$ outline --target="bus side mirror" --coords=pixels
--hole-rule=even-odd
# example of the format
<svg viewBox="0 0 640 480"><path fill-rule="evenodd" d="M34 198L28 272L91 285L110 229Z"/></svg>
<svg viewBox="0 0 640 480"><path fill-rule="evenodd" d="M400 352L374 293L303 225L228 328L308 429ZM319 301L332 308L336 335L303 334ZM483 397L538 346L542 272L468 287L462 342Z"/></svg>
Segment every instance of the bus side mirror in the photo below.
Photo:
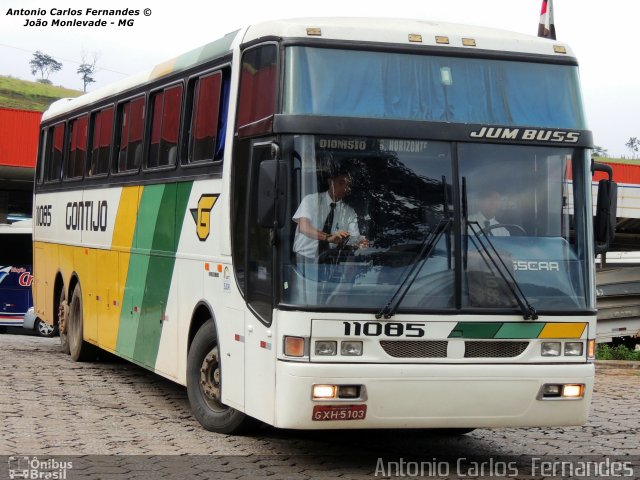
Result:
<svg viewBox="0 0 640 480"><path fill-rule="evenodd" d="M612 169L607 165L594 163L592 166L592 171L603 171L609 174L609 179L603 179L599 181L598 187L596 211L594 223L595 255L607 252L615 236L617 205L617 184L612 179Z"/></svg>
<svg viewBox="0 0 640 480"><path fill-rule="evenodd" d="M287 173L286 164L281 160L275 159L262 161L260 164L258 184L257 207L257 222L261 227L268 228L281 228L285 222L287 187Z"/></svg>

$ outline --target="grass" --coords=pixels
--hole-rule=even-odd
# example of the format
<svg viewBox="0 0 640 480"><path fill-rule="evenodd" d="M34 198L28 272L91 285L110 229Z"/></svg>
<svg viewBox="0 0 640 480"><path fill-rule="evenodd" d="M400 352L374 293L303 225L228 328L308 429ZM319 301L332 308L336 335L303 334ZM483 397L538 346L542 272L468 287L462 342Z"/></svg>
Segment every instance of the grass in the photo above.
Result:
<svg viewBox="0 0 640 480"><path fill-rule="evenodd" d="M596 359L601 360L621 360L640 361L640 350L631 350L623 345L612 347L607 344L598 344L596 350Z"/></svg>
<svg viewBox="0 0 640 480"><path fill-rule="evenodd" d="M18 109L36 111L45 111L51 103L61 98L72 97L76 97L82 94L82 92L61 87L34 82L26 81L5 76L0 76L0 107L5 108Z"/></svg>

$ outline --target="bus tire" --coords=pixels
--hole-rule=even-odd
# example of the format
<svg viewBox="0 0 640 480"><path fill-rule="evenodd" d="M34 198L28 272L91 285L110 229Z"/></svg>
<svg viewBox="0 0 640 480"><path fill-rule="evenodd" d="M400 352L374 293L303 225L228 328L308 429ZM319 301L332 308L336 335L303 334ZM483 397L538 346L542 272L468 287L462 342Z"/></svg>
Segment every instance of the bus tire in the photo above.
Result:
<svg viewBox="0 0 640 480"><path fill-rule="evenodd" d="M197 332L190 347L187 362L187 391L192 413L201 425L207 430L219 433L245 433L255 425L256 421L238 410L223 404L220 400L220 381L219 354L217 336L214 321L209 318Z"/></svg>
<svg viewBox="0 0 640 480"><path fill-rule="evenodd" d="M87 361L95 359L96 355L96 351L94 346L84 341L83 334L83 313L82 296L80 284L77 284L74 288L69 307L67 322L67 335L70 353L73 360L79 362Z"/></svg>
<svg viewBox="0 0 640 480"><path fill-rule="evenodd" d="M58 326L60 341L61 349L63 353L70 354L69 344L67 331L68 327L68 312L69 310L66 301L65 289L63 287L60 292L58 312Z"/></svg>

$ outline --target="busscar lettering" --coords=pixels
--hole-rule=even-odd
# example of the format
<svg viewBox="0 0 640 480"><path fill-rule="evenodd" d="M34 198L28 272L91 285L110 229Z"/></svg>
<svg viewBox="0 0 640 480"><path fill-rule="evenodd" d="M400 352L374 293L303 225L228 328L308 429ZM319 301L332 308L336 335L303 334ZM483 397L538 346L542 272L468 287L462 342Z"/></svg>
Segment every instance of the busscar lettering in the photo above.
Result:
<svg viewBox="0 0 640 480"><path fill-rule="evenodd" d="M560 271L560 267L559 262L549 261L513 261L514 270L521 271L556 271L556 272Z"/></svg>
<svg viewBox="0 0 640 480"><path fill-rule="evenodd" d="M74 231L106 231L107 227L107 220L108 206L107 201L84 201L82 202L68 202L66 206L65 217L66 220L65 225L66 229Z"/></svg>
<svg viewBox="0 0 640 480"><path fill-rule="evenodd" d="M526 129L498 127L483 127L478 130L473 131L468 135L472 138L483 139L512 140L521 141L533 141L555 143L561 143L576 144L580 139L581 133L561 130L537 129Z"/></svg>

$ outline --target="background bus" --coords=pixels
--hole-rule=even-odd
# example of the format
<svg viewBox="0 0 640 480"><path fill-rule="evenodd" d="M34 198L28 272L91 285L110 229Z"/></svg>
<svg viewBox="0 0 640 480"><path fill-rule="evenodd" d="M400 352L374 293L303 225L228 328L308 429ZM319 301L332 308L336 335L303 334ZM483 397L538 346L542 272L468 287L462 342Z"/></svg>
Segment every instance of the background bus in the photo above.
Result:
<svg viewBox="0 0 640 480"><path fill-rule="evenodd" d="M24 220L0 226L0 271L0 327L15 326L21 327L23 323L23 318L28 309L33 305L33 300L31 288L32 280L32 220Z"/></svg>
<svg viewBox="0 0 640 480"><path fill-rule="evenodd" d="M591 133L586 129L575 60L566 44L480 28L408 20L302 19L269 22L248 27L156 67L150 72L73 100L57 102L43 115L35 191L36 313L60 328L63 348L76 360L92 359L98 346L187 386L193 413L205 428L222 432L240 431L258 420L284 428L459 428L580 424L585 421L593 388L595 331L594 240L591 207ZM611 236L609 181L603 179L595 232L598 250L605 251ZM325 205L324 219L301 233L302 203ZM491 219L479 217L484 196L499 200ZM316 241L309 250L295 245Z"/></svg>

